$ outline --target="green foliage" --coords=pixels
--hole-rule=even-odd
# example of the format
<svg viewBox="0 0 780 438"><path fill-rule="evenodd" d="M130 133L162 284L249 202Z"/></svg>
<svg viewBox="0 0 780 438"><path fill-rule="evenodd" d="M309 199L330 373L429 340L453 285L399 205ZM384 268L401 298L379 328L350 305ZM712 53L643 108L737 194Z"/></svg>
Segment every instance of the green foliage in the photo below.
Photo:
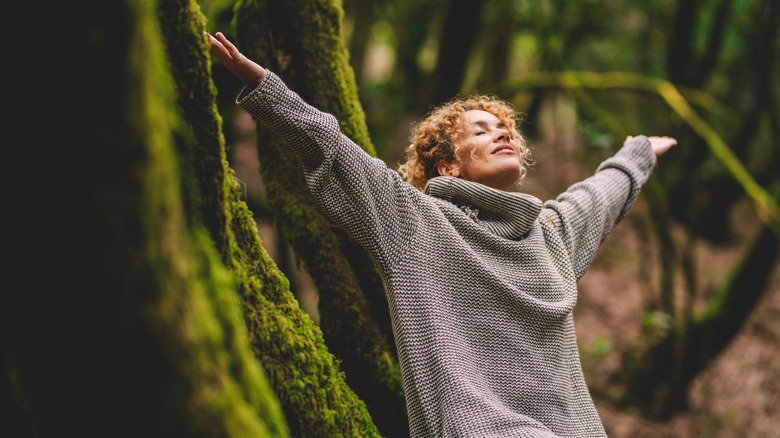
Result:
<svg viewBox="0 0 780 438"><path fill-rule="evenodd" d="M609 339L604 338L600 338L595 340L592 344L587 347L581 348L580 353L581 360L586 367L589 362L605 357L614 351L614 347Z"/></svg>

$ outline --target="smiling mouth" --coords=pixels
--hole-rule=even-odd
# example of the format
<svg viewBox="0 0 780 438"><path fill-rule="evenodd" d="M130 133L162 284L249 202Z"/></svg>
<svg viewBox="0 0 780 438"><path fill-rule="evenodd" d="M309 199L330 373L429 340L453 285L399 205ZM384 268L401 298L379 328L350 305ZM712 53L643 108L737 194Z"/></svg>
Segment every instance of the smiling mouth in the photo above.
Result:
<svg viewBox="0 0 780 438"><path fill-rule="evenodd" d="M495 154L509 152L513 154L515 153L515 152L514 148L509 145L503 145L498 147L490 154Z"/></svg>

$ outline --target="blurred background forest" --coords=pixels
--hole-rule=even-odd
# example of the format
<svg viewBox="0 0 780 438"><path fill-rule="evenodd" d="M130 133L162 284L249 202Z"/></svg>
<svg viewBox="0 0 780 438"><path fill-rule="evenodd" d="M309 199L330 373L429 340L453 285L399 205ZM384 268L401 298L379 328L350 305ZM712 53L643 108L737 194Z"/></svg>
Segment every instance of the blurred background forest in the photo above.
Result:
<svg viewBox="0 0 780 438"><path fill-rule="evenodd" d="M777 408L780 404L780 281L777 267L779 227L777 201L780 190L780 2L764 0L601 1L449 0L345 0L342 32L377 155L393 168L402 160L411 124L444 99L477 91L493 93L513 103L524 115L522 128L537 160L520 189L546 200L592 172L600 161L614 153L627 135L670 135L679 139L679 146L662 159L635 210L606 243L594 266L580 282L581 299L574 313L586 376L610 436L780 436ZM317 288L284 239L279 239L259 171L253 122L232 103L241 85L217 65L213 72L226 125L228 156L255 212L266 247L291 280L301 305L317 320ZM232 35L232 1L203 1L211 29Z"/></svg>
<svg viewBox="0 0 780 438"><path fill-rule="evenodd" d="M780 206L780 2L773 0L470 0L142 0L127 2L13 2L4 18L12 25L7 55L12 88L23 92L4 121L7 147L0 163L0 260L0 436L211 436L408 436L403 391L382 284L368 258L318 211L288 148L234 104L242 84L210 57L204 31L222 31L249 56L278 74L309 103L338 117L344 134L394 168L402 160L411 124L444 99L477 91L500 95L524 114L521 127L537 160L519 189L547 200L588 175L630 135L670 135L680 144L663 157L631 213L613 233L581 282L575 319L584 372L608 434L613 437L780 437Z"/></svg>

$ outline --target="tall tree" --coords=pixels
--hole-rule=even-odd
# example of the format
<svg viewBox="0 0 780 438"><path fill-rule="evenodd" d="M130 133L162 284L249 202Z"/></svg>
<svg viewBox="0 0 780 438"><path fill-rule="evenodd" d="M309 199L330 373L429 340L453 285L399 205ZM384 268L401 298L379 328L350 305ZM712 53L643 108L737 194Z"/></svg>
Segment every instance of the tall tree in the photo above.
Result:
<svg viewBox="0 0 780 438"><path fill-rule="evenodd" d="M671 279L676 269L682 270L686 280L686 296L695 297L698 291L697 268L691 259L691 248L699 237L718 243L727 242L731 236L729 214L733 205L744 197L745 189L732 174L713 170L705 137L684 132L685 137L691 138L692 147L670 166L675 177L667 179L664 191L669 193L671 209L664 206L659 210L678 211L688 231L688 243L681 249L668 237L669 215L654 215L661 241L668 260L664 270L667 287L662 311L670 314L676 323L662 337L640 347L640 352L627 352L628 369L626 398L652 415L665 418L685 408L685 393L696 376L733 341L762 296L780 256L777 226L766 223L742 249L742 253L714 294L706 298L707 306L703 312L692 312L691 297L682 316L672 304ZM718 70L734 71L736 77L751 85L728 90L724 96L744 110L723 131L734 151L734 157L746 161L756 179L769 187L778 185L779 175L767 166L750 162L749 158L765 142L776 147L764 148L767 160L778 155L778 128L761 129L762 124L772 125L776 115L775 105L779 96L773 87L777 69L778 46L765 43L780 40L780 5L774 2L753 4L742 11L749 24L740 23L738 15L731 15L732 1L720 0L707 9L697 2L680 2L674 27L682 40L670 42L668 74L682 83L704 87L706 79L714 76ZM747 48L731 58L719 50L727 32L745 25L739 34L740 46ZM711 22L702 54L696 51L692 36L684 27L702 28L705 21ZM652 197L654 211L666 200ZM745 63L754 67L745 70ZM779 199L775 191L774 202Z"/></svg>
<svg viewBox="0 0 780 438"><path fill-rule="evenodd" d="M14 117L15 129L7 131L14 147L2 159L2 199L12 207L1 216L0 233L3 268L0 272L0 312L4 379L25 419L18 429L25 436L287 436L287 429L279 406L249 347L231 281L204 229L186 218L183 199L189 196L174 147L175 118L171 78L166 68L154 1L112 3L95 1L73 4L15 3L11 20L22 25L33 16L41 26L34 36L11 49L17 81L28 92ZM22 185L31 163L39 173ZM31 130L30 117L46 128Z"/></svg>
<svg viewBox="0 0 780 438"><path fill-rule="evenodd" d="M335 229L316 205L305 183L299 164L289 148L258 124L260 135L259 150L262 172L279 226L318 286L321 327L330 351L340 359L348 381L366 403L380 431L387 436L402 436L409 433L399 368L395 357L389 323L378 324L376 320L388 322L389 314L383 290L368 256L344 240L341 232ZM342 12L339 2L333 0L269 2L252 0L239 2L236 20L239 45L248 56L281 75L288 85L314 106L333 115L340 121L342 132L373 155L373 151L358 98L354 76L348 62L340 31Z"/></svg>
<svg viewBox="0 0 780 438"><path fill-rule="evenodd" d="M236 282L253 350L265 369L281 402L292 434L296 436L371 436L377 433L364 404L347 385L337 363L325 345L320 331L298 305L284 276L270 259L260 243L255 224L242 197L240 187L227 164L220 117L216 110L214 88L209 75L210 66L203 17L193 0L160 0L160 14L178 94L178 102L191 133L191 141L183 143L182 154L187 157L188 173L199 190L192 208L207 226Z"/></svg>

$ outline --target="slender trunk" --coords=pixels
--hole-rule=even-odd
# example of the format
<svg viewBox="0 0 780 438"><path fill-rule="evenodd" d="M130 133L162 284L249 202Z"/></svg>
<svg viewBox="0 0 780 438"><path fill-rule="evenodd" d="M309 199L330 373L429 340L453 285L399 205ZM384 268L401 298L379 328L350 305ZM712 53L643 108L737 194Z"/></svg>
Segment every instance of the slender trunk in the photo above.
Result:
<svg viewBox="0 0 780 438"><path fill-rule="evenodd" d="M424 45L431 31L432 23L437 22L436 10L442 0L398 0L394 2L393 26L396 38L396 62L394 78L398 83L399 89L408 90L409 101L406 107L414 112L422 112L427 111L431 103L427 98L426 91L425 73L420 69L418 61L421 49Z"/></svg>
<svg viewBox="0 0 780 438"><path fill-rule="evenodd" d="M481 76L480 89L495 87L508 79L510 61L513 57L512 50L513 37L518 27L514 3L507 1L498 2L488 3L490 16L487 22L500 24L493 27L492 31L483 37L485 40L484 47L485 58L483 62L484 66Z"/></svg>
<svg viewBox="0 0 780 438"><path fill-rule="evenodd" d="M688 81L690 78L690 60L694 58L693 47L693 33L696 27L695 24L699 14L701 0L680 0L677 5L677 9L673 23L672 34L668 41L667 54L667 69L669 80L676 84L689 85Z"/></svg>
<svg viewBox="0 0 780 438"><path fill-rule="evenodd" d="M298 162L287 146L274 138L259 125L259 152L262 172L278 223L319 289L320 323L330 351L340 360L349 384L365 402L381 432L390 436L402 436L409 433L399 367L387 340L392 334L382 332L372 317L372 309L382 306L369 304L368 297L377 303L386 300L382 289L362 291L355 272L376 272L367 256L352 257L354 268L341 250L339 240L331 224L317 206L306 185ZM252 1L242 2L238 10L237 25L240 47L250 56L277 73L308 102L340 120L342 132L373 155L373 148L369 139L353 76L340 35L341 10L339 4L331 0L313 2L289 0L285 3ZM382 285L379 280L363 284Z"/></svg>
<svg viewBox="0 0 780 438"><path fill-rule="evenodd" d="M677 266L678 252L671 234L671 224L669 220L669 210L664 190L658 178L654 177L649 180L645 189L645 193L650 205L649 212L659 247L660 277L660 292L657 311L669 316L672 320L676 320L674 304L674 278Z"/></svg>
<svg viewBox="0 0 780 438"><path fill-rule="evenodd" d="M701 73L697 75L697 81L694 86L701 88L709 81L717 65L718 57L721 53L726 33L726 29L731 13L733 0L721 0L715 11L712 28L708 37L706 47L695 67L694 71Z"/></svg>
<svg viewBox="0 0 780 438"><path fill-rule="evenodd" d="M476 38L478 25L485 0L472 0L464 2L456 0L451 0L448 4L442 35L440 39L438 56L431 82L430 102L435 104L451 98L459 92L466 73L467 62Z"/></svg>
<svg viewBox="0 0 780 438"><path fill-rule="evenodd" d="M758 6L753 12L755 19L747 43L745 62L752 66L747 69L750 79L750 97L751 107L744 109L740 127L732 137L730 144L734 145L734 151L741 160L748 161L762 132L762 126L771 116L775 98L773 79L777 77L777 59L780 54L777 45L766 44L767 41L776 41L780 35L780 6L775 1ZM743 191L733 178L723 174L714 176L708 183L708 192L712 194L704 205L699 208L697 217L702 236L713 242L724 242L730 237L728 215L719 213L730 209L743 195ZM757 179L766 181L765 186L771 185L771 174L776 166L769 156L752 169ZM768 141L768 145L774 145L775 151L780 148L777 142Z"/></svg>

